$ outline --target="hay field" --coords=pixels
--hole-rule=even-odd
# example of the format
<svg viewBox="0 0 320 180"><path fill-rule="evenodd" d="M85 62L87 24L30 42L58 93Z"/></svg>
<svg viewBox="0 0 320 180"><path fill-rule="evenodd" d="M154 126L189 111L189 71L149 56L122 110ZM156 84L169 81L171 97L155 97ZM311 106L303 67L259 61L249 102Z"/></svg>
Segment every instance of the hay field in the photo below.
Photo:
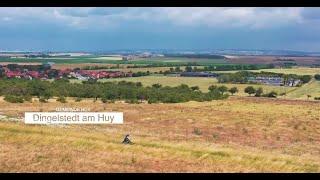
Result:
<svg viewBox="0 0 320 180"><path fill-rule="evenodd" d="M0 107L2 114L14 117L22 116L25 111L53 111L57 107L78 107L91 108L91 111L124 111L124 125L48 126L26 125L21 122L15 122L0 120L0 172L320 172L320 137L319 133L320 123L320 102L256 98L239 98L233 97L226 100L207 102L193 102L174 104L104 104L90 100L65 104L53 102L42 105L38 102L18 104L10 104L0 100ZM122 138L128 132L135 145L121 145Z"/></svg>

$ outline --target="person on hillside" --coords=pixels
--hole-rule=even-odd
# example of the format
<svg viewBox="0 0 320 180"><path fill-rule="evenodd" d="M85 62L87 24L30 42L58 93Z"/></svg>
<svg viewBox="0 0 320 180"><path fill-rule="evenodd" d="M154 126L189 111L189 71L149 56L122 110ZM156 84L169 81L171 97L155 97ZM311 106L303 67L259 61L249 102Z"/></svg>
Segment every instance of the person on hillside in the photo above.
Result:
<svg viewBox="0 0 320 180"><path fill-rule="evenodd" d="M127 138L131 135L127 134L124 139L122 143L125 144L133 144L129 138Z"/></svg>

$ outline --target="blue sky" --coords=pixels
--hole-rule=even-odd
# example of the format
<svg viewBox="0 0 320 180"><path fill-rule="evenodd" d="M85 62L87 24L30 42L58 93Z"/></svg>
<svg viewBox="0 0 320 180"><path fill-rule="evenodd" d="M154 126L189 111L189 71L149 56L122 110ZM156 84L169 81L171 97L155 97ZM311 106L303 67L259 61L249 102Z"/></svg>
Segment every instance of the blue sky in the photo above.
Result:
<svg viewBox="0 0 320 180"><path fill-rule="evenodd" d="M29 8L0 8L0 50L70 51L96 51L126 49L239 49L266 49L287 50L320 51L320 8L220 8L205 7L191 8L180 8L176 7L168 8L124 8L43 8L39 7Z"/></svg>

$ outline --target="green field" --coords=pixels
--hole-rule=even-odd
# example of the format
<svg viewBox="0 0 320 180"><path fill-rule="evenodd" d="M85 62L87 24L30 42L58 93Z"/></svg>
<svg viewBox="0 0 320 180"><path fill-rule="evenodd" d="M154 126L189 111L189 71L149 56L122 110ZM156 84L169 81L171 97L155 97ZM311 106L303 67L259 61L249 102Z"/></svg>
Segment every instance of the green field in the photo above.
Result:
<svg viewBox="0 0 320 180"><path fill-rule="evenodd" d="M287 94L288 99L289 98L302 99L308 99L307 95L311 95L310 99L316 97L320 97L320 81L316 81L314 80L306 84L302 87L296 89Z"/></svg>
<svg viewBox="0 0 320 180"><path fill-rule="evenodd" d="M243 96L247 96L246 92L244 94L244 90L247 86L251 86L248 84L240 84L218 83L216 78L183 77L179 77L157 76L144 76L142 77L121 78L115 79L103 79L99 81L103 82L118 81L140 82L145 86L150 86L153 84L158 83L163 85L164 86L177 86L181 84L186 84L190 86L199 86L200 90L206 92L208 92L208 87L212 85L224 85L228 87L228 88L236 86L239 90L239 93L236 95ZM281 93L288 93L296 89L296 87L290 87L262 85L250 85L256 88L261 87L263 88L265 93L272 92L270 91L275 91L280 94ZM77 81L79 80L75 80L73 81Z"/></svg>
<svg viewBox="0 0 320 180"><path fill-rule="evenodd" d="M316 68L302 67L293 67L295 68L285 69L276 68L274 69L269 69L253 70L249 70L247 71L256 72L260 72L262 71L269 72L279 73L288 74L307 75L309 75L320 74L320 68ZM237 70L235 71L215 71L218 73L234 73L239 71Z"/></svg>
<svg viewBox="0 0 320 180"><path fill-rule="evenodd" d="M296 99L304 99L304 100L308 99L307 95L311 95L310 100L316 97L320 97L320 81L313 80L309 83L304 85L301 87L294 87L274 86L266 85L244 84L218 83L216 78L210 78L188 77L178 77L156 76L144 76L142 77L123 78L115 79L104 79L99 81L106 82L117 81L141 82L145 86L150 86L156 83L162 84L164 86L177 86L181 84L186 84L190 86L199 86L201 91L207 92L210 85L224 85L230 88L235 86L239 89L239 93L235 94L238 96L248 96L248 94L244 93L244 89L248 86L252 86L256 88L262 87L265 93L273 91L277 92L279 94L286 93L286 95L279 98Z"/></svg>
<svg viewBox="0 0 320 180"><path fill-rule="evenodd" d="M48 58L0 58L0 62L11 62L18 63L35 62L39 63L52 62L59 64L63 64L67 63L68 64L73 63L71 64L84 63L97 63L118 64L164 64L182 65L188 63L195 63L203 65L214 64L226 64L227 62L223 59L216 59L194 58L179 58L181 57L173 58L142 58L133 60L125 61L120 57L112 56L108 57L104 56L89 56L85 57L74 57L60 58L56 57Z"/></svg>

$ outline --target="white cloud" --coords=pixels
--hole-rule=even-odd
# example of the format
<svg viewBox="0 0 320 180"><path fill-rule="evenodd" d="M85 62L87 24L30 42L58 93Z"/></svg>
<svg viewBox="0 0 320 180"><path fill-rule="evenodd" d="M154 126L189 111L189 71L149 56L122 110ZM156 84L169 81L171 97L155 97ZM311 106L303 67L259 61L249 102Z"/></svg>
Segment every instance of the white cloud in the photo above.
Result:
<svg viewBox="0 0 320 180"><path fill-rule="evenodd" d="M297 8L254 8L250 7L246 8L224 8L218 7L214 8L210 7L186 7L180 8L176 7L156 8L39 8L29 8L0 8L0 18L17 24L22 23L22 24L38 22L59 24L73 27L82 28L100 27L102 28L117 25L121 26L122 23L126 23L133 20L142 22L167 23L178 26L206 26L212 28L216 28L220 27L225 28L229 28L244 27L254 29L259 28L280 27L294 23L300 23L304 21L305 17L313 17L314 12L308 13L309 9ZM313 11L320 12L318 11L313 9Z"/></svg>

